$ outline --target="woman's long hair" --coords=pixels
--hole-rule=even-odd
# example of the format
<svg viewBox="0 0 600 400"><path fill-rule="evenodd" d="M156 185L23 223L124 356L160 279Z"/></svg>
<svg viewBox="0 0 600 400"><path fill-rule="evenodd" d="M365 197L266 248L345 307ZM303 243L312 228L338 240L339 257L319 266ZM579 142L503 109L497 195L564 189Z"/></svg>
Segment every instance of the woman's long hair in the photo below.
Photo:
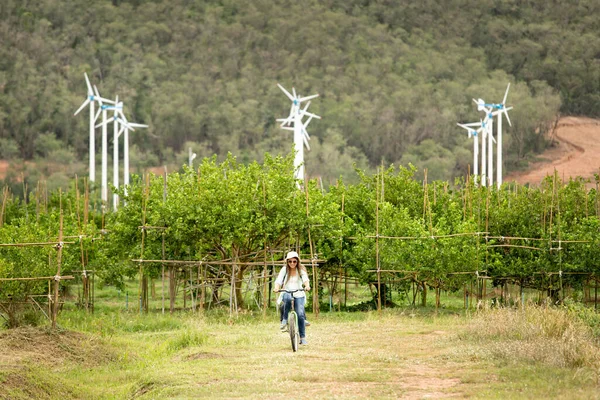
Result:
<svg viewBox="0 0 600 400"><path fill-rule="evenodd" d="M297 272L301 282L302 282L301 271L305 272L308 276L308 273L306 267L302 264L301 263L299 258L294 257L297 261L297 267L296 265ZM285 280L283 286L285 286L291 274L290 275L291 270L288 263L288 260L285 260L286 274Z"/></svg>

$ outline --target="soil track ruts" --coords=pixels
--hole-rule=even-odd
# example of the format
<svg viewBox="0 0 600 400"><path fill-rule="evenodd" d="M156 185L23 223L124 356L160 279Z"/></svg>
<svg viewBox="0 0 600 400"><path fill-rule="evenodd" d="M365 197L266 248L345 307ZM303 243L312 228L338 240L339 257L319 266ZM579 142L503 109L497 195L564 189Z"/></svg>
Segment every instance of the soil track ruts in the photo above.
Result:
<svg viewBox="0 0 600 400"><path fill-rule="evenodd" d="M542 161L531 164L528 170L510 173L504 179L505 183L515 181L520 184L527 184L538 185L548 175L553 175L555 169L562 180L567 181L571 178L582 177L590 180L587 187L595 187L594 173L600 173L600 120L582 117L564 117L559 120L552 139L556 142L556 146L545 151L540 157Z"/></svg>

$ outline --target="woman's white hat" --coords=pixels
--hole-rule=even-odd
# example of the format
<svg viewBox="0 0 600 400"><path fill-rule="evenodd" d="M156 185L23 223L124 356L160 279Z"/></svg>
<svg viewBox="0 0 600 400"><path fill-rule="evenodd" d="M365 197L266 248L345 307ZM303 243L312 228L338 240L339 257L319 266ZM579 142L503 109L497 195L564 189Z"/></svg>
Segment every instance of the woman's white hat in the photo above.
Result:
<svg viewBox="0 0 600 400"><path fill-rule="evenodd" d="M285 261L292 258L298 258L296 259L300 260L300 258L297 252L293 251L289 251L291 252L288 252L285 258Z"/></svg>

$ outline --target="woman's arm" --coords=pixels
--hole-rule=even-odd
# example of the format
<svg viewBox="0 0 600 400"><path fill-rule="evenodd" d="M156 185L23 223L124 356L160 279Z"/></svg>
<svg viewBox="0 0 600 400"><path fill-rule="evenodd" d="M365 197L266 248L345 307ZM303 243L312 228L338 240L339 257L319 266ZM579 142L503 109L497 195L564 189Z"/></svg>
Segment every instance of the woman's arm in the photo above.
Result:
<svg viewBox="0 0 600 400"><path fill-rule="evenodd" d="M286 271L286 266L282 267L275 282L274 288L273 291L276 292L280 290L283 285Z"/></svg>
<svg viewBox="0 0 600 400"><path fill-rule="evenodd" d="M302 269L301 274L302 282L304 286L305 291L310 291L311 287L310 286L310 280L306 271Z"/></svg>

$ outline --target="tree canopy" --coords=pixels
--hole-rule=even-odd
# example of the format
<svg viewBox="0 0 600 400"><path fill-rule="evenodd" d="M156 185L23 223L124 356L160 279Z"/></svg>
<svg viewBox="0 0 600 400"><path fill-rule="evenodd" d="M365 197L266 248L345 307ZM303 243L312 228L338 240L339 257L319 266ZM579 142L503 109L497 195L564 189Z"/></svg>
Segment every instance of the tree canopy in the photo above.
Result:
<svg viewBox="0 0 600 400"><path fill-rule="evenodd" d="M481 97L490 102L501 102L507 83L512 83L507 104L515 106L504 142L505 170L509 171L546 146L544 135L559 113L597 116L600 111L600 41L597 17L600 6L595 0L566 1L474 0L431 1L341 0L316 1L260 0L244 3L232 0L102 0L93 2L48 0L29 1L5 0L0 6L0 158L29 161L15 164L6 179L14 184L22 173L32 181L53 176L57 186L65 182L64 175L86 174L88 117L72 115L85 98L84 71L104 96L123 98L129 119L151 125L147 131L132 133L132 164L136 169L164 164L179 166L185 162L189 146L202 158L216 154L221 161L231 152L243 163L262 162L265 153L286 154L292 149L291 132L280 130L274 119L285 116L290 105L275 83L293 86L302 94L321 93L310 109L324 118L310 126L311 151L306 153L307 173L332 184L341 174L349 181L359 182L352 165L371 171L381 163L427 167L435 179L447 179L466 174L472 145L456 123L477 121L480 117L471 99ZM64 167L57 166L51 160L63 160Z"/></svg>

